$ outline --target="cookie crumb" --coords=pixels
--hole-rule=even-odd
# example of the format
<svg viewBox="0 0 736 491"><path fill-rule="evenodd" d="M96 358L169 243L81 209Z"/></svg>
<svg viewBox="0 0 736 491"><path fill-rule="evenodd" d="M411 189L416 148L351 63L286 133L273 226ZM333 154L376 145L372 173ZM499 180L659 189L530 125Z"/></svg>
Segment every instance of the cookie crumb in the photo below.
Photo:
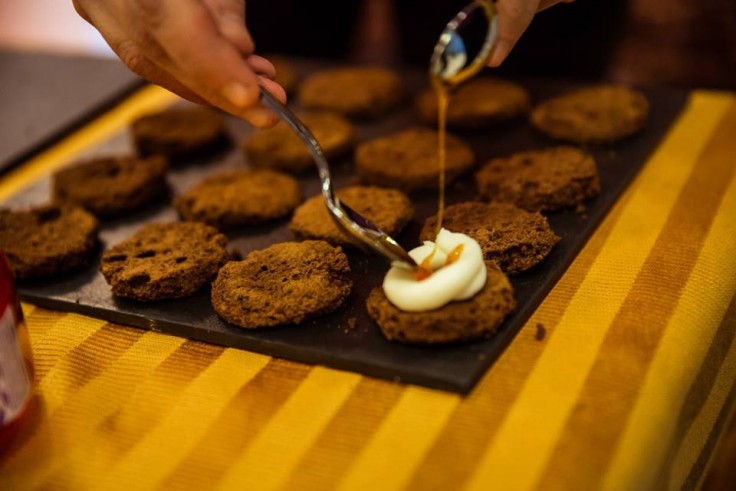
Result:
<svg viewBox="0 0 736 491"><path fill-rule="evenodd" d="M546 336L546 331L547 333L546 327L541 323L537 323L536 327L535 340L540 341L544 340Z"/></svg>
<svg viewBox="0 0 736 491"><path fill-rule="evenodd" d="M352 317L347 320L348 325L348 329L350 330L352 330L356 327L357 319L356 317Z"/></svg>

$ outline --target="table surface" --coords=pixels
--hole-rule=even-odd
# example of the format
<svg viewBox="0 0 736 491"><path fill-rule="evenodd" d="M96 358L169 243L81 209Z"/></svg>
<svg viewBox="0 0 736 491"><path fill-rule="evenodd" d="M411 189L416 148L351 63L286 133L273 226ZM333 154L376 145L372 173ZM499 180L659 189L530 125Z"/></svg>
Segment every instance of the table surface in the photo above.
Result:
<svg viewBox="0 0 736 491"><path fill-rule="evenodd" d="M34 352L36 386L28 424L0 459L1 489L280 489L531 489L620 489L693 486L699 483L736 398L736 225L736 97L732 94L694 91L683 113L635 181L511 345L470 395L465 397L282 360L110 324L92 318L24 306ZM124 127L136 115L170 105L176 98L160 89L150 86L0 180L0 201Z"/></svg>
<svg viewBox="0 0 736 491"><path fill-rule="evenodd" d="M0 106L5 117L0 118L0 172L20 161L105 109L140 86L142 81L116 59L81 56L62 56L50 54L0 50Z"/></svg>

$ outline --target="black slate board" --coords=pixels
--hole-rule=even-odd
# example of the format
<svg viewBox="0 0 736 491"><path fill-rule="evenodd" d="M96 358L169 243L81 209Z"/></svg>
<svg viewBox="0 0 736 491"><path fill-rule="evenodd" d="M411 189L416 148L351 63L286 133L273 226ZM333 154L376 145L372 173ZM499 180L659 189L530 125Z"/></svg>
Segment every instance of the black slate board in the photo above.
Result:
<svg viewBox="0 0 736 491"><path fill-rule="evenodd" d="M130 71L117 58L113 59L81 56L43 54L0 50L0 105L3 115L0 119L0 174L56 141L96 115L111 107L142 85L143 81Z"/></svg>
<svg viewBox="0 0 736 491"><path fill-rule="evenodd" d="M601 172L602 193L589 203L584 215L568 210L549 214L550 223L562 240L543 263L531 271L511 278L519 307L503 324L495 337L486 341L437 347L407 346L386 341L367 315L363 302L371 289L380 284L388 266L380 259L355 252L349 253L355 289L345 305L335 312L297 327L288 326L255 331L247 331L228 325L217 317L209 304L209 291L202 291L191 298L146 305L112 298L107 285L95 266L82 273L61 278L18 285L23 300L48 308L82 313L114 322L309 363L320 364L382 378L463 393L467 393L508 344L561 276L610 208L658 144L687 100L687 93L678 91L647 91L651 106L651 116L646 132L613 146L592 149ZM465 135L477 154L480 164L492 157L519 150L545 147L553 144L532 131L523 120L512 124L481 132ZM244 165L244 157L233 148L207 159L175 170L170 175L170 182L177 193L186 189L206 175L221 169ZM144 222L176 220L176 214L170 206L163 206L104 225L101 236L105 245L114 244L128 236ZM284 222L231 234L231 245L244 254L272 243L294 239ZM406 248L418 245L417 237L424 219L436 212L436 194L427 193L411 197L417 206L417 217L398 238ZM360 140L389 133L417 122L408 103L405 110L378 122L358 125ZM574 83L557 81L521 80L536 101L575 87ZM48 194L48 180L43 180L12 198L11 203L15 205L43 202ZM467 176L448 188L448 203L467 201L476 195L471 177ZM90 151L89 155L129 150L127 136L123 133ZM337 187L353 182L350 161L333 163ZM427 85L421 71L406 71L405 81L413 90ZM232 119L229 126L235 142L251 131L244 123ZM316 172L302 178L306 197L318 193ZM314 65L308 64L300 67L308 72Z"/></svg>

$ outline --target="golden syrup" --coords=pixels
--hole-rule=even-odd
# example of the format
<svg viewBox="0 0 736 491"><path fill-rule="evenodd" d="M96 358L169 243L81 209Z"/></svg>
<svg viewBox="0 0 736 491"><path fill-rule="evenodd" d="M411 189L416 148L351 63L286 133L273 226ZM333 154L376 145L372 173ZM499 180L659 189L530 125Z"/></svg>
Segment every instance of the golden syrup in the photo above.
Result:
<svg viewBox="0 0 736 491"><path fill-rule="evenodd" d="M439 175L439 189L438 204L437 221L435 229L435 240L442 227L444 214L445 202L446 172L446 129L447 113L450 97L450 93L447 86L438 79L434 79L433 82L434 89L437 96L438 112L438 153Z"/></svg>
<svg viewBox="0 0 736 491"><path fill-rule="evenodd" d="M439 174L439 191L437 221L435 231L435 239L442 227L444 215L446 178L446 129L447 115L452 91L463 82L476 75L485 65L487 60L483 57L476 57L470 64L451 76L429 75L437 98L438 114L438 152ZM490 24L495 15L495 5L488 0L475 0L476 5L483 9L484 14L488 20L490 30Z"/></svg>
<svg viewBox="0 0 736 491"><path fill-rule="evenodd" d="M435 244L432 250L422 261L418 267L414 271L414 276L417 281L421 281L427 278L433 274L433 271L431 267L431 262L436 253L437 249L437 245Z"/></svg>
<svg viewBox="0 0 736 491"><path fill-rule="evenodd" d="M459 258L463 250L464 245L463 244L459 244L448 254L446 260L445 265L449 265L457 261Z"/></svg>
<svg viewBox="0 0 736 491"><path fill-rule="evenodd" d="M422 262L414 272L415 279L419 281L423 280L432 275L433 271L430 266L431 261L435 254L438 248L436 241L443 224L445 204L446 170L446 130L447 110L449 106L450 98L450 90L451 85L444 83L438 78L432 78L431 81L437 97L438 109L438 145L439 185L437 221L434 233L434 245L432 251Z"/></svg>
<svg viewBox="0 0 736 491"><path fill-rule="evenodd" d="M431 276L432 271L429 264L438 247L436 243L437 236L442 228L445 208L446 168L446 130L447 116L452 90L466 80L478 73L485 64L485 59L475 58L470 65L452 76L442 78L430 75L431 82L437 98L438 114L438 146L439 184L437 220L435 231L435 245L431 253L414 272L416 280L421 280ZM489 0L477 0L478 5L482 7L489 21L495 14L495 7ZM458 259L462 251L462 245L458 245L449 255L445 265L450 264Z"/></svg>

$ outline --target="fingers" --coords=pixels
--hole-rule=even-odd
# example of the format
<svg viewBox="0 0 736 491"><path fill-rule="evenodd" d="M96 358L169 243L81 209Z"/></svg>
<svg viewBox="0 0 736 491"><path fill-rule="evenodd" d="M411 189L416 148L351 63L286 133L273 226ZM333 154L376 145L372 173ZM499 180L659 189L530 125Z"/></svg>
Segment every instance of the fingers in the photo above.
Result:
<svg viewBox="0 0 736 491"><path fill-rule="evenodd" d="M160 51L152 48L144 49L122 30L120 26L114 22L110 22L109 12L102 9L96 9L94 5L86 11L75 2L75 7L87 21L96 26L105 26L99 29L102 36L120 59L136 74L149 81L165 88L190 101L201 104L207 101L188 88L159 63L150 57L150 53Z"/></svg>
<svg viewBox="0 0 736 491"><path fill-rule="evenodd" d="M214 21L220 34L235 46L240 53L247 56L252 54L255 48L254 43L246 27L245 20L245 0L201 0L208 10Z"/></svg>
<svg viewBox="0 0 736 491"><path fill-rule="evenodd" d="M263 128L272 126L278 122L278 118L276 114L268 108L262 106L256 108L250 109L248 116L261 122L258 126ZM272 95L282 103L286 103L286 95L284 89L278 84L272 80L261 76L259 76L259 84Z"/></svg>
<svg viewBox="0 0 736 491"><path fill-rule="evenodd" d="M270 79L263 77L259 77L261 85L267 90L276 98L282 103L286 103L287 97L285 91L282 86Z"/></svg>
<svg viewBox="0 0 736 491"><path fill-rule="evenodd" d="M499 19L499 34L497 42L488 64L492 67L498 67L505 59L511 50L530 23L539 6L539 0L500 0L496 3Z"/></svg>
<svg viewBox="0 0 736 491"><path fill-rule="evenodd" d="M538 10L539 11L545 10L545 9L550 7L559 3L572 3L575 1L573 0L541 0Z"/></svg>
<svg viewBox="0 0 736 491"><path fill-rule="evenodd" d="M79 13L97 28L121 59L135 72L145 78L195 102L211 104L246 120L255 126L264 127L276 123L274 114L260 103L260 85L266 86L279 100L285 100L283 89L274 82L275 69L269 61L261 57L252 55L253 44L244 25L244 0L81 0L73 0Z"/></svg>
<svg viewBox="0 0 736 491"><path fill-rule="evenodd" d="M72 3L75 10L79 16L89 23L92 24L92 23L91 19L82 5L78 0L73 0Z"/></svg>
<svg viewBox="0 0 736 491"><path fill-rule="evenodd" d="M259 75L272 79L274 79L276 72L274 65L268 60L260 56L256 55L252 55L247 58L246 61L253 71Z"/></svg>
<svg viewBox="0 0 736 491"><path fill-rule="evenodd" d="M236 115L259 127L270 125L273 119L270 110L260 106L258 78L235 46L229 42L224 41L208 9L196 0L138 0L138 4L149 3L161 10L157 15L163 15L166 21L158 26L154 23L149 24L151 34L166 53L176 71L171 72L188 87L210 103Z"/></svg>
<svg viewBox="0 0 736 491"><path fill-rule="evenodd" d="M492 67L497 67L504 61L518 40L531 22L536 12L540 11L559 3L571 3L575 0L497 0L496 5L498 10L499 20L499 36L495 47L488 65Z"/></svg>

